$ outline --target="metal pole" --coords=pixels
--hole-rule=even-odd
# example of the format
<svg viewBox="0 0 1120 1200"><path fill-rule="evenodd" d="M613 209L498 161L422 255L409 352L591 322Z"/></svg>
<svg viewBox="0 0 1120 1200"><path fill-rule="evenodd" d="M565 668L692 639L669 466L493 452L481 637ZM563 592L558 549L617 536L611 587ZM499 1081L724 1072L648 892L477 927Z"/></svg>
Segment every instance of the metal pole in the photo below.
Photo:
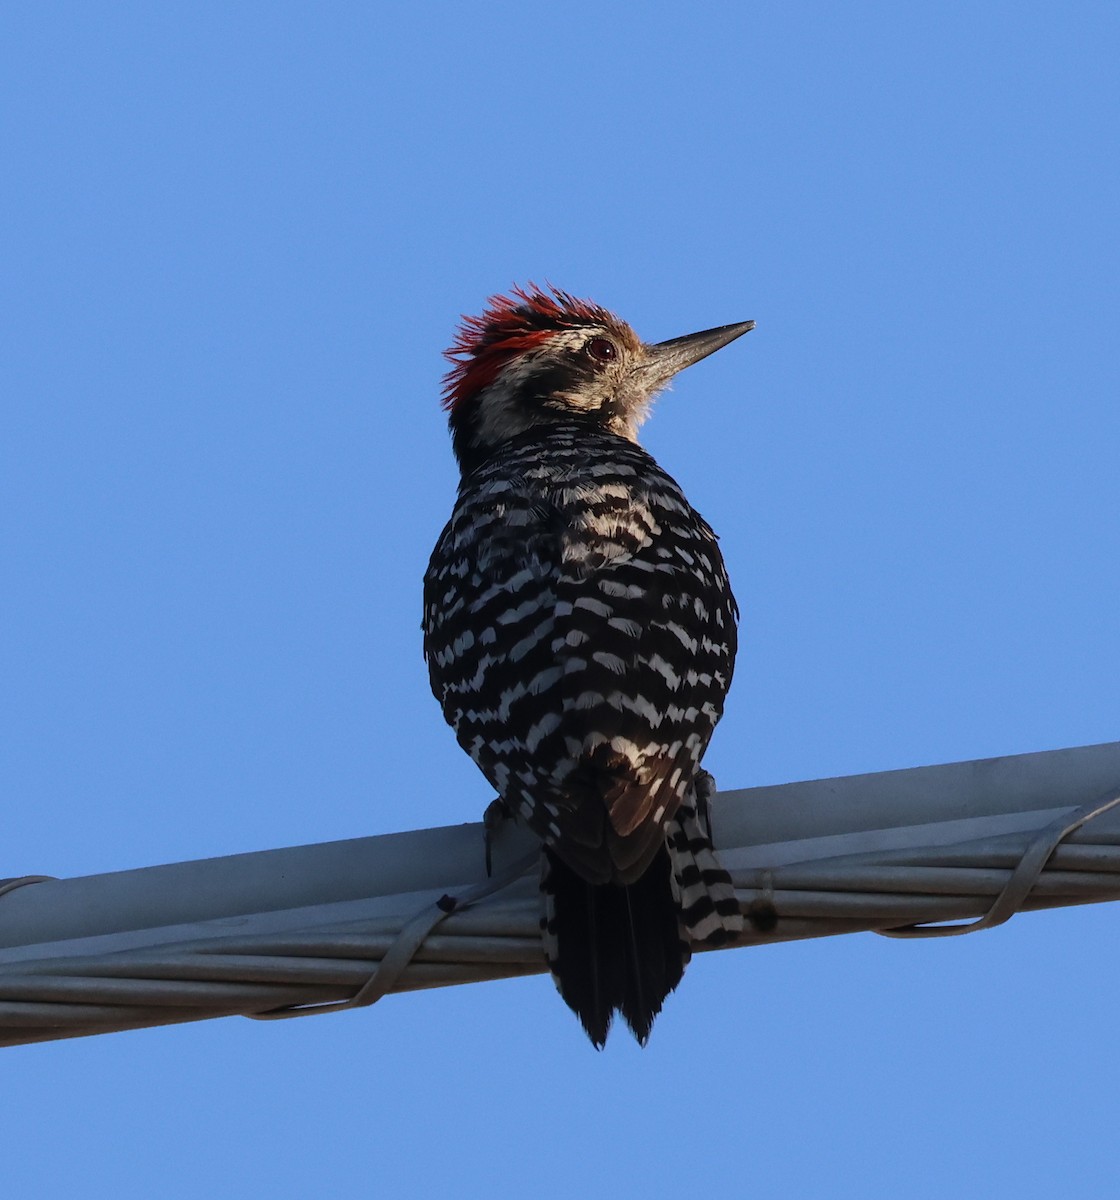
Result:
<svg viewBox="0 0 1120 1200"><path fill-rule="evenodd" d="M532 868L492 896L486 880L481 825L472 824L248 854L0 889L0 1045L235 1014L257 1015L289 1007L364 1004L381 993L543 972L537 925L536 878ZM1016 910L1120 898L1120 806L1098 813L1102 801L1120 790L1120 742L1096 746L720 793L713 817L715 839L747 913L756 918L742 945L980 917L992 924ZM494 846L495 870L520 874L536 848L532 837L511 825L499 831ZM473 899L465 911L442 898Z"/></svg>

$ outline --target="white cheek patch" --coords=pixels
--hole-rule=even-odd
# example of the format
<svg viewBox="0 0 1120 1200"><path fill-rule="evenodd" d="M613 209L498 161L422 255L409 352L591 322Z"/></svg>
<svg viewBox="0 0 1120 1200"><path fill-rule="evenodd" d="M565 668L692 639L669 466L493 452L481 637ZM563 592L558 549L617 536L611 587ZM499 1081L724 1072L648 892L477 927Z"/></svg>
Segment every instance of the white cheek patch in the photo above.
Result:
<svg viewBox="0 0 1120 1200"><path fill-rule="evenodd" d="M539 372L543 361L579 351L591 336L607 334L606 329L585 329L560 331L550 336L546 345L518 356L507 363L481 397L476 428L478 441L483 445L497 445L518 435L535 426L562 419L564 412L596 413L613 394L613 389L604 381L593 384L584 391L558 392L541 406L527 405L520 399L534 375ZM631 403L624 404L622 411L604 423L611 432L636 442L638 428L648 414L648 398L637 394Z"/></svg>
<svg viewBox="0 0 1120 1200"><path fill-rule="evenodd" d="M566 393L562 392L556 394L555 399L562 402L564 408L582 412L599 410L602 403L602 397L598 395L589 395L578 393Z"/></svg>

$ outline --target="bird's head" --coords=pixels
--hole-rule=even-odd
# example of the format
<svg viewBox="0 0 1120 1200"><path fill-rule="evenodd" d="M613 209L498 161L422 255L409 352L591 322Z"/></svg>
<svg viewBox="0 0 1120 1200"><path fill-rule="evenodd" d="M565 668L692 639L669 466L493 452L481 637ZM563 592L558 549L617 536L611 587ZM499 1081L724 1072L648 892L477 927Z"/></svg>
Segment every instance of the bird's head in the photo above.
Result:
<svg viewBox="0 0 1120 1200"><path fill-rule="evenodd" d="M481 316L464 318L457 339L446 355L453 364L445 379L444 405L448 412L455 454L466 473L509 439L534 428L546 429L552 423L578 421L634 440L654 396L679 371L718 350L754 327L753 321L727 325L655 344L643 343L628 324L600 306L552 288L547 291L532 286L514 289L511 296L493 296Z"/></svg>

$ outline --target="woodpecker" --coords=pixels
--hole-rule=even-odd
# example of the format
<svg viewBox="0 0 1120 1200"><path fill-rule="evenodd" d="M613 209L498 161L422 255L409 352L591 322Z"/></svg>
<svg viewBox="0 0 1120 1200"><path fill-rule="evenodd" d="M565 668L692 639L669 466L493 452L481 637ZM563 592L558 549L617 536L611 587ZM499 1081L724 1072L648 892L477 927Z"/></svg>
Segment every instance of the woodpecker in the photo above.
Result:
<svg viewBox="0 0 1120 1200"><path fill-rule="evenodd" d="M654 344L643 343L628 324L595 303L531 285L491 298L481 316L464 318L448 357L444 404L461 477L455 508L434 549L424 581L424 650L432 688L458 741L493 786L505 811L524 821L542 842L542 941L555 984L597 1048L602 1048L617 1011L643 1046L665 998L679 983L694 944L724 944L742 932L742 917L730 878L714 856L706 817L712 778L699 768L730 686L736 653L738 612L716 537L674 481L636 441L654 396L673 376L751 330L755 322L736 323Z"/></svg>

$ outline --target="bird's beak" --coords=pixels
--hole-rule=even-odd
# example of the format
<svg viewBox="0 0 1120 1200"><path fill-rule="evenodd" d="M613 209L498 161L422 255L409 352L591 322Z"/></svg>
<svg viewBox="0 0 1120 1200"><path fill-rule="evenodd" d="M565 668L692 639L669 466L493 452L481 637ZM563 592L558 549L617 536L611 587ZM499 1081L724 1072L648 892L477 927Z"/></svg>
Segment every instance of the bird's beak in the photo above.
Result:
<svg viewBox="0 0 1120 1200"><path fill-rule="evenodd" d="M661 386L679 372L719 350L755 327L753 320L718 327L646 346L642 371L646 373L651 387Z"/></svg>

